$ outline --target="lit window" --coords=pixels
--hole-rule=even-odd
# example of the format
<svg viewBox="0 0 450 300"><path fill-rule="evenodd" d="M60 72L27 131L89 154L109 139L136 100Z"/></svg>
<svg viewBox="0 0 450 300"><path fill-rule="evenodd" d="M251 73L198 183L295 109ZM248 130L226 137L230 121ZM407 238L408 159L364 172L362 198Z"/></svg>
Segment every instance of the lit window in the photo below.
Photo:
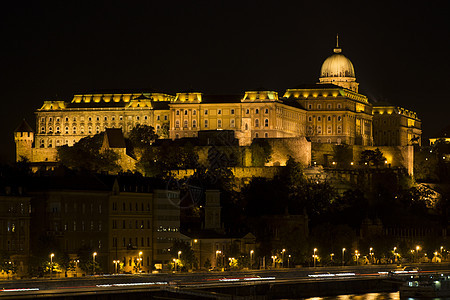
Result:
<svg viewBox="0 0 450 300"><path fill-rule="evenodd" d="M341 121L342 119L341 115L340 117L339 115L337 118L337 121Z"/></svg>

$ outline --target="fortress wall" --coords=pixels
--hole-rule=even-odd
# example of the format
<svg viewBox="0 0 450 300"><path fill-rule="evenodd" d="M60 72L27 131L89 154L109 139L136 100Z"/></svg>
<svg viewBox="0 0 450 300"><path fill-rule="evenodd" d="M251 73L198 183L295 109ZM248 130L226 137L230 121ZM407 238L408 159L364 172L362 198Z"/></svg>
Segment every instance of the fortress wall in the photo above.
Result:
<svg viewBox="0 0 450 300"><path fill-rule="evenodd" d="M294 138L274 138L268 139L273 151L271 159L266 165L269 166L285 166L289 156L293 157L297 162L299 162L305 166L309 166L311 163L311 142L307 141L305 137L298 137Z"/></svg>

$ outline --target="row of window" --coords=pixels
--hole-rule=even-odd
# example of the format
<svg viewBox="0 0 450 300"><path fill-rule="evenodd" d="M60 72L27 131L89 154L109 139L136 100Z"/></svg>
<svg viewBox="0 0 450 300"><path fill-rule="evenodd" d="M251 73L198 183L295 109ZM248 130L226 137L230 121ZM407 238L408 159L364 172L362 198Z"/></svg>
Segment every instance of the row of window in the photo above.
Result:
<svg viewBox="0 0 450 300"><path fill-rule="evenodd" d="M116 120L116 116L110 116L112 117L105 116L102 118L99 116L94 117L89 117L87 118L89 122L93 121L95 119L96 121L100 121L101 119L105 122L109 120L113 121L117 121ZM47 122L51 124L54 120L57 124L58 123L62 122L60 117L48 117ZM46 120L46 117L41 117L41 120L40 118L42 124L45 124ZM141 116L135 116L135 120L139 121L141 120ZM123 116L121 116L117 117L118 121L123 121ZM66 122L70 122L70 121L69 117L65 117L64 120ZM144 117L143 115L143 120L148 120L149 118L146 114ZM163 117L165 121L167 121L169 116L165 115ZM73 117L72 120L73 122L77 122L77 117ZM134 116L128 116L128 120L132 121L133 117ZM157 120L161 120L161 115L157 115ZM80 117L80 121L83 122L84 120L84 116Z"/></svg>
<svg viewBox="0 0 450 300"><path fill-rule="evenodd" d="M130 202L128 205L124 202L122 202L122 211L127 211L127 207L128 209L128 211L150 211L150 203L143 204L145 203L143 202L140 203L140 204L136 202L134 204ZM118 204L117 202L113 202L112 205L112 209L113 211L117 211L118 209Z"/></svg>
<svg viewBox="0 0 450 300"><path fill-rule="evenodd" d="M322 126L318 125L316 128L315 133L320 134L322 134ZM327 129L326 134L331 134L333 133L332 128L332 126L327 126ZM336 133L338 134L342 134L342 126L338 125L337 128ZM308 126L308 134L314 134L314 130L312 126Z"/></svg>
<svg viewBox="0 0 450 300"><path fill-rule="evenodd" d="M65 231L69 231L71 227L73 231L86 231L88 230L93 231L97 230L98 231L102 231L102 222L98 220L97 226L94 221L90 221L89 227L87 229L85 221L81 221L77 223L77 221L73 221L72 225L73 226L69 226L69 223L65 223L63 229ZM56 221L53 225L53 230L55 231L59 231L59 225Z"/></svg>
<svg viewBox="0 0 450 300"><path fill-rule="evenodd" d="M150 247L150 243L151 241L149 237L143 238L145 237L135 237L133 242L133 238L129 237L128 239L124 237L123 236L121 246L124 247L130 248L139 247ZM119 247L118 243L118 239L117 237L113 237L112 241L113 243L113 247ZM139 242L140 240L140 244ZM146 240L146 244L145 242Z"/></svg>
<svg viewBox="0 0 450 300"><path fill-rule="evenodd" d="M330 103L326 105L326 109L330 110L334 108L333 107L331 103ZM342 109L342 105L341 103L337 103L336 106L337 109ZM316 104L316 109L320 110L321 108L322 110L322 104ZM313 109L313 104L308 104L308 109L311 110Z"/></svg>
<svg viewBox="0 0 450 300"><path fill-rule="evenodd" d="M121 224L121 229L151 229L151 225L150 220L147 220L145 223L143 219L142 221L135 220L134 222L131 220L128 221L128 225L127 227L127 222L126 220L122 220L122 222L121 222L118 220L112 220L112 229L119 229L118 226L118 224L122 223ZM146 227L145 225L146 222Z"/></svg>
<svg viewBox="0 0 450 300"><path fill-rule="evenodd" d="M175 113L177 116L181 114L188 115L188 111L187 109L181 110L177 109ZM259 108L255 108L254 111L255 114L259 114L261 110ZM269 114L269 110L270 109L266 108L262 111L264 111L264 114ZM222 115L222 109L218 109L217 111L217 115ZM231 115L235 115L235 109L230 109L230 113ZM209 112L208 109L204 109L204 115L208 115ZM195 109L193 110L192 111L192 115L197 115L197 111ZM246 114L250 114L250 109L246 109Z"/></svg>
<svg viewBox="0 0 450 300"><path fill-rule="evenodd" d="M313 116L309 116L308 119L309 122L312 122L315 117L314 114ZM332 116L326 116L326 120L328 121L332 121ZM317 121L322 121L322 116L317 116ZM337 116L337 121L342 121L342 116Z"/></svg>
<svg viewBox="0 0 450 300"><path fill-rule="evenodd" d="M229 127L234 128L235 126L235 119L230 119ZM217 128L222 128L222 125L223 123L221 119L217 119ZM254 122L255 127L260 127L260 123L259 119L255 119ZM209 120L204 120L204 128L208 128L209 126ZM264 122L264 127L269 127L269 119L265 119ZM188 128L188 120L184 120L183 123L183 128ZM192 120L192 128L196 128L197 126L197 122L196 120ZM180 128L180 122L181 121L177 120L175 122L175 128Z"/></svg>

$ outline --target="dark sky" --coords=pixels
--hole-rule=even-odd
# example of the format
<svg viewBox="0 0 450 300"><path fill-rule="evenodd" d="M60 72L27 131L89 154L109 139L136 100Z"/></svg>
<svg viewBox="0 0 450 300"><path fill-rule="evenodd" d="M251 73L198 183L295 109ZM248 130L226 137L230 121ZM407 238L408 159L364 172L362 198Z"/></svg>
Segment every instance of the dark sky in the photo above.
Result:
<svg viewBox="0 0 450 300"><path fill-rule="evenodd" d="M450 64L447 57L450 53L450 7L449 0L417 1L235 1L160 1L54 1L15 1L2 7L1 24L1 66L2 100L0 135L2 142L0 149L0 162L12 161L14 157L13 131L24 117L34 127L34 111L42 105L43 101L57 99L70 100L73 92L100 89L152 88L169 94L192 88L205 93L237 93L261 87L281 92L300 83L317 83L322 62L331 54L338 32L343 53L353 62L361 92L369 96L371 101L388 101L418 112L423 121L424 137L432 135L450 123Z"/></svg>

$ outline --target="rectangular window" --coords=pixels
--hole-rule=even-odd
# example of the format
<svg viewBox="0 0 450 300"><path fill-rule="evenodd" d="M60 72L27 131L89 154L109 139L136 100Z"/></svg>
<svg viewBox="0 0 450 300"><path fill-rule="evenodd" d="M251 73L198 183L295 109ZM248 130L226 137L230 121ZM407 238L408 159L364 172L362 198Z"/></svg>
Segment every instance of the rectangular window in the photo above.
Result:
<svg viewBox="0 0 450 300"><path fill-rule="evenodd" d="M207 128L208 128L208 120L205 120L204 123L204 127Z"/></svg>
<svg viewBox="0 0 450 300"><path fill-rule="evenodd" d="M232 116L233 115L235 114L235 110L233 109L232 108L230 112Z"/></svg>
<svg viewBox="0 0 450 300"><path fill-rule="evenodd" d="M208 115L208 110L206 108L204 111L205 116L206 115Z"/></svg>
<svg viewBox="0 0 450 300"><path fill-rule="evenodd" d="M220 109L218 109L218 115L221 115L222 114L222 110Z"/></svg>

